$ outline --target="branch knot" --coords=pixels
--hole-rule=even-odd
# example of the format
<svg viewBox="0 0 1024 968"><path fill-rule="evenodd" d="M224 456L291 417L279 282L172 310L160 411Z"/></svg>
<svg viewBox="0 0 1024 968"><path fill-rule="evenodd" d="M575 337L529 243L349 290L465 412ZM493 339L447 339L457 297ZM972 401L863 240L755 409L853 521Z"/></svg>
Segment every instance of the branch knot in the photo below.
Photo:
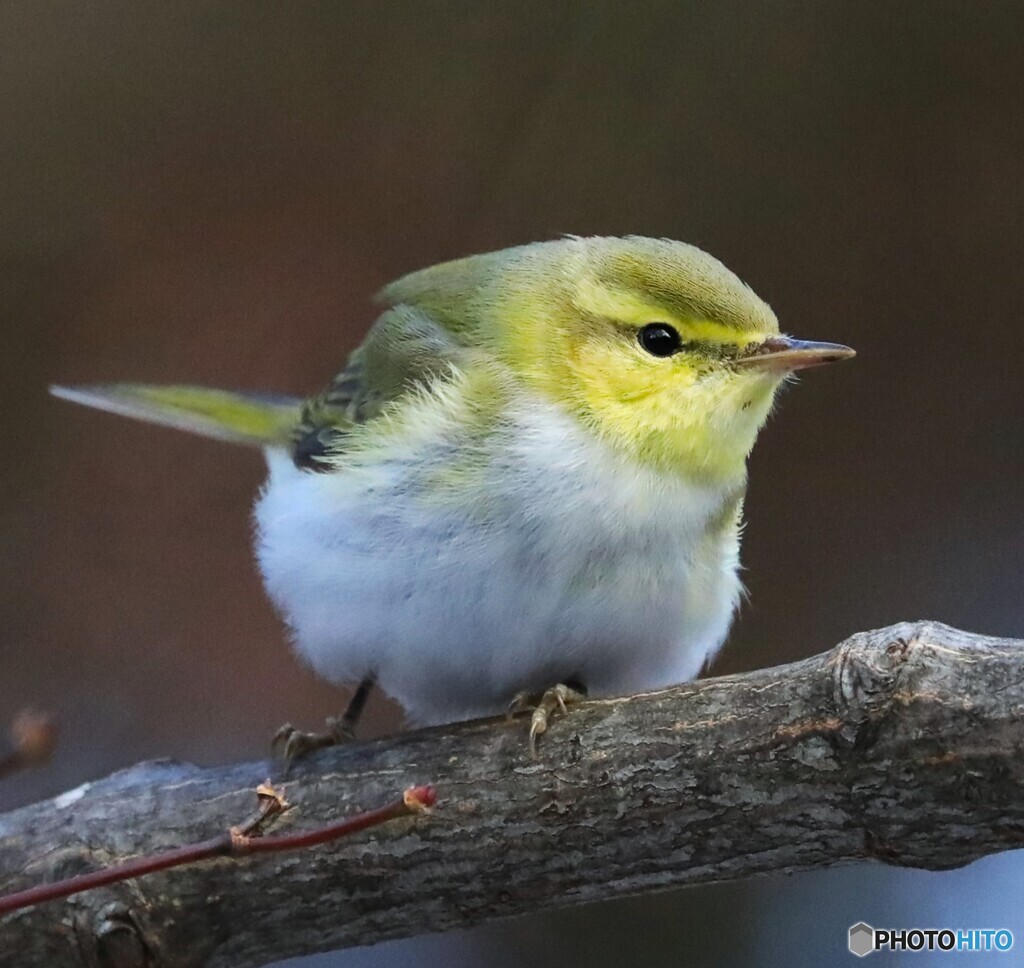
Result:
<svg viewBox="0 0 1024 968"><path fill-rule="evenodd" d="M924 623L902 623L885 629L857 633L835 647L831 664L833 669L833 699L844 724L838 734L841 741L850 748L862 748L871 743L875 734L874 726L889 713L915 655L915 647L921 642Z"/></svg>

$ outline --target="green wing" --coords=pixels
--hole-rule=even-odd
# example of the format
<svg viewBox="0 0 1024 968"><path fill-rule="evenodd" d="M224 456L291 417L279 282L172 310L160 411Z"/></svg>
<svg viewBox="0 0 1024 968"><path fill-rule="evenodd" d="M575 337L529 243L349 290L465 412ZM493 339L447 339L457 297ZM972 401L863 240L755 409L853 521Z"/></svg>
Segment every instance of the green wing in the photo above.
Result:
<svg viewBox="0 0 1024 968"><path fill-rule="evenodd" d="M61 398L103 410L221 440L255 446L288 446L298 466L315 470L330 470L329 456L343 450L345 433L356 425L368 421L409 390L448 373L466 352L448 331L420 310L407 306L397 306L384 312L344 368L323 393L308 400L260 392L239 392L184 385L159 386L127 383L71 387L51 386L51 393Z"/></svg>
<svg viewBox="0 0 1024 968"><path fill-rule="evenodd" d="M345 434L354 426L372 419L414 387L428 384L434 379L447 375L467 352L451 333L429 316L414 307L401 305L388 310L379 317L361 346L352 354L345 369L335 377L323 393L304 402L300 420L292 435L293 454L296 465L314 470L328 470L329 455L343 452Z"/></svg>

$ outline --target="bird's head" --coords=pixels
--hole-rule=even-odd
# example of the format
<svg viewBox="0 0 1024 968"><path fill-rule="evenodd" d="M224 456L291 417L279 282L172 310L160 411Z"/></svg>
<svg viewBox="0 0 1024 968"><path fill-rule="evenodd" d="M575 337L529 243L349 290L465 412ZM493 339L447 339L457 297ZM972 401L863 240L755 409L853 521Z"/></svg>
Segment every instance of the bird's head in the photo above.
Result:
<svg viewBox="0 0 1024 968"><path fill-rule="evenodd" d="M415 303L470 343L493 352L528 384L561 403L585 425L644 464L709 480L731 480L744 473L744 464L781 383L794 371L853 356L853 351L842 345L799 341L781 334L771 308L719 261L694 246L662 238L568 238L460 260L410 275L384 291L388 301Z"/></svg>

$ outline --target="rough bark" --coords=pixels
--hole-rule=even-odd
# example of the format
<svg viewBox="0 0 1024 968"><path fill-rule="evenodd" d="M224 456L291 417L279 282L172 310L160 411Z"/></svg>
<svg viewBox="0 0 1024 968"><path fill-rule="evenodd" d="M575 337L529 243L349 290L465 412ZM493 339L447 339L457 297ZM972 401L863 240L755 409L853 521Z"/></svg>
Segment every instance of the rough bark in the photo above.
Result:
<svg viewBox="0 0 1024 968"><path fill-rule="evenodd" d="M862 859L933 869L958 867L983 855L1024 845L1024 642L975 636L930 622L858 634L823 655L781 667L692 683L657 693L584 703L551 726L536 762L527 757L524 722L482 721L428 730L324 752L299 765L282 785L294 807L274 831L316 826L388 801L410 784L436 783L440 801L432 815L402 819L327 848L237 860L210 861L22 911L0 921L0 963L24 966L256 966L282 957L446 929L549 907L774 871L792 871ZM163 761L148 763L0 817L0 893L211 836L252 811L255 785L281 769L265 762L209 770Z"/></svg>

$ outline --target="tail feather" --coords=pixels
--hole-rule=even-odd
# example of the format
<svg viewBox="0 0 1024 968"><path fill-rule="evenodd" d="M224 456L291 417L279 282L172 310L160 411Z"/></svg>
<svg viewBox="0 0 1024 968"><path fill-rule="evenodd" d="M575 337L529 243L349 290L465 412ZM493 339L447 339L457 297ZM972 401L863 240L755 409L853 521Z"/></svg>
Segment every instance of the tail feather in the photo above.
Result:
<svg viewBox="0 0 1024 968"><path fill-rule="evenodd" d="M52 386L49 391L56 397L99 409L225 441L253 446L285 445L301 419L302 401L298 398L259 392L239 392L184 385L152 385L124 383L73 387Z"/></svg>

